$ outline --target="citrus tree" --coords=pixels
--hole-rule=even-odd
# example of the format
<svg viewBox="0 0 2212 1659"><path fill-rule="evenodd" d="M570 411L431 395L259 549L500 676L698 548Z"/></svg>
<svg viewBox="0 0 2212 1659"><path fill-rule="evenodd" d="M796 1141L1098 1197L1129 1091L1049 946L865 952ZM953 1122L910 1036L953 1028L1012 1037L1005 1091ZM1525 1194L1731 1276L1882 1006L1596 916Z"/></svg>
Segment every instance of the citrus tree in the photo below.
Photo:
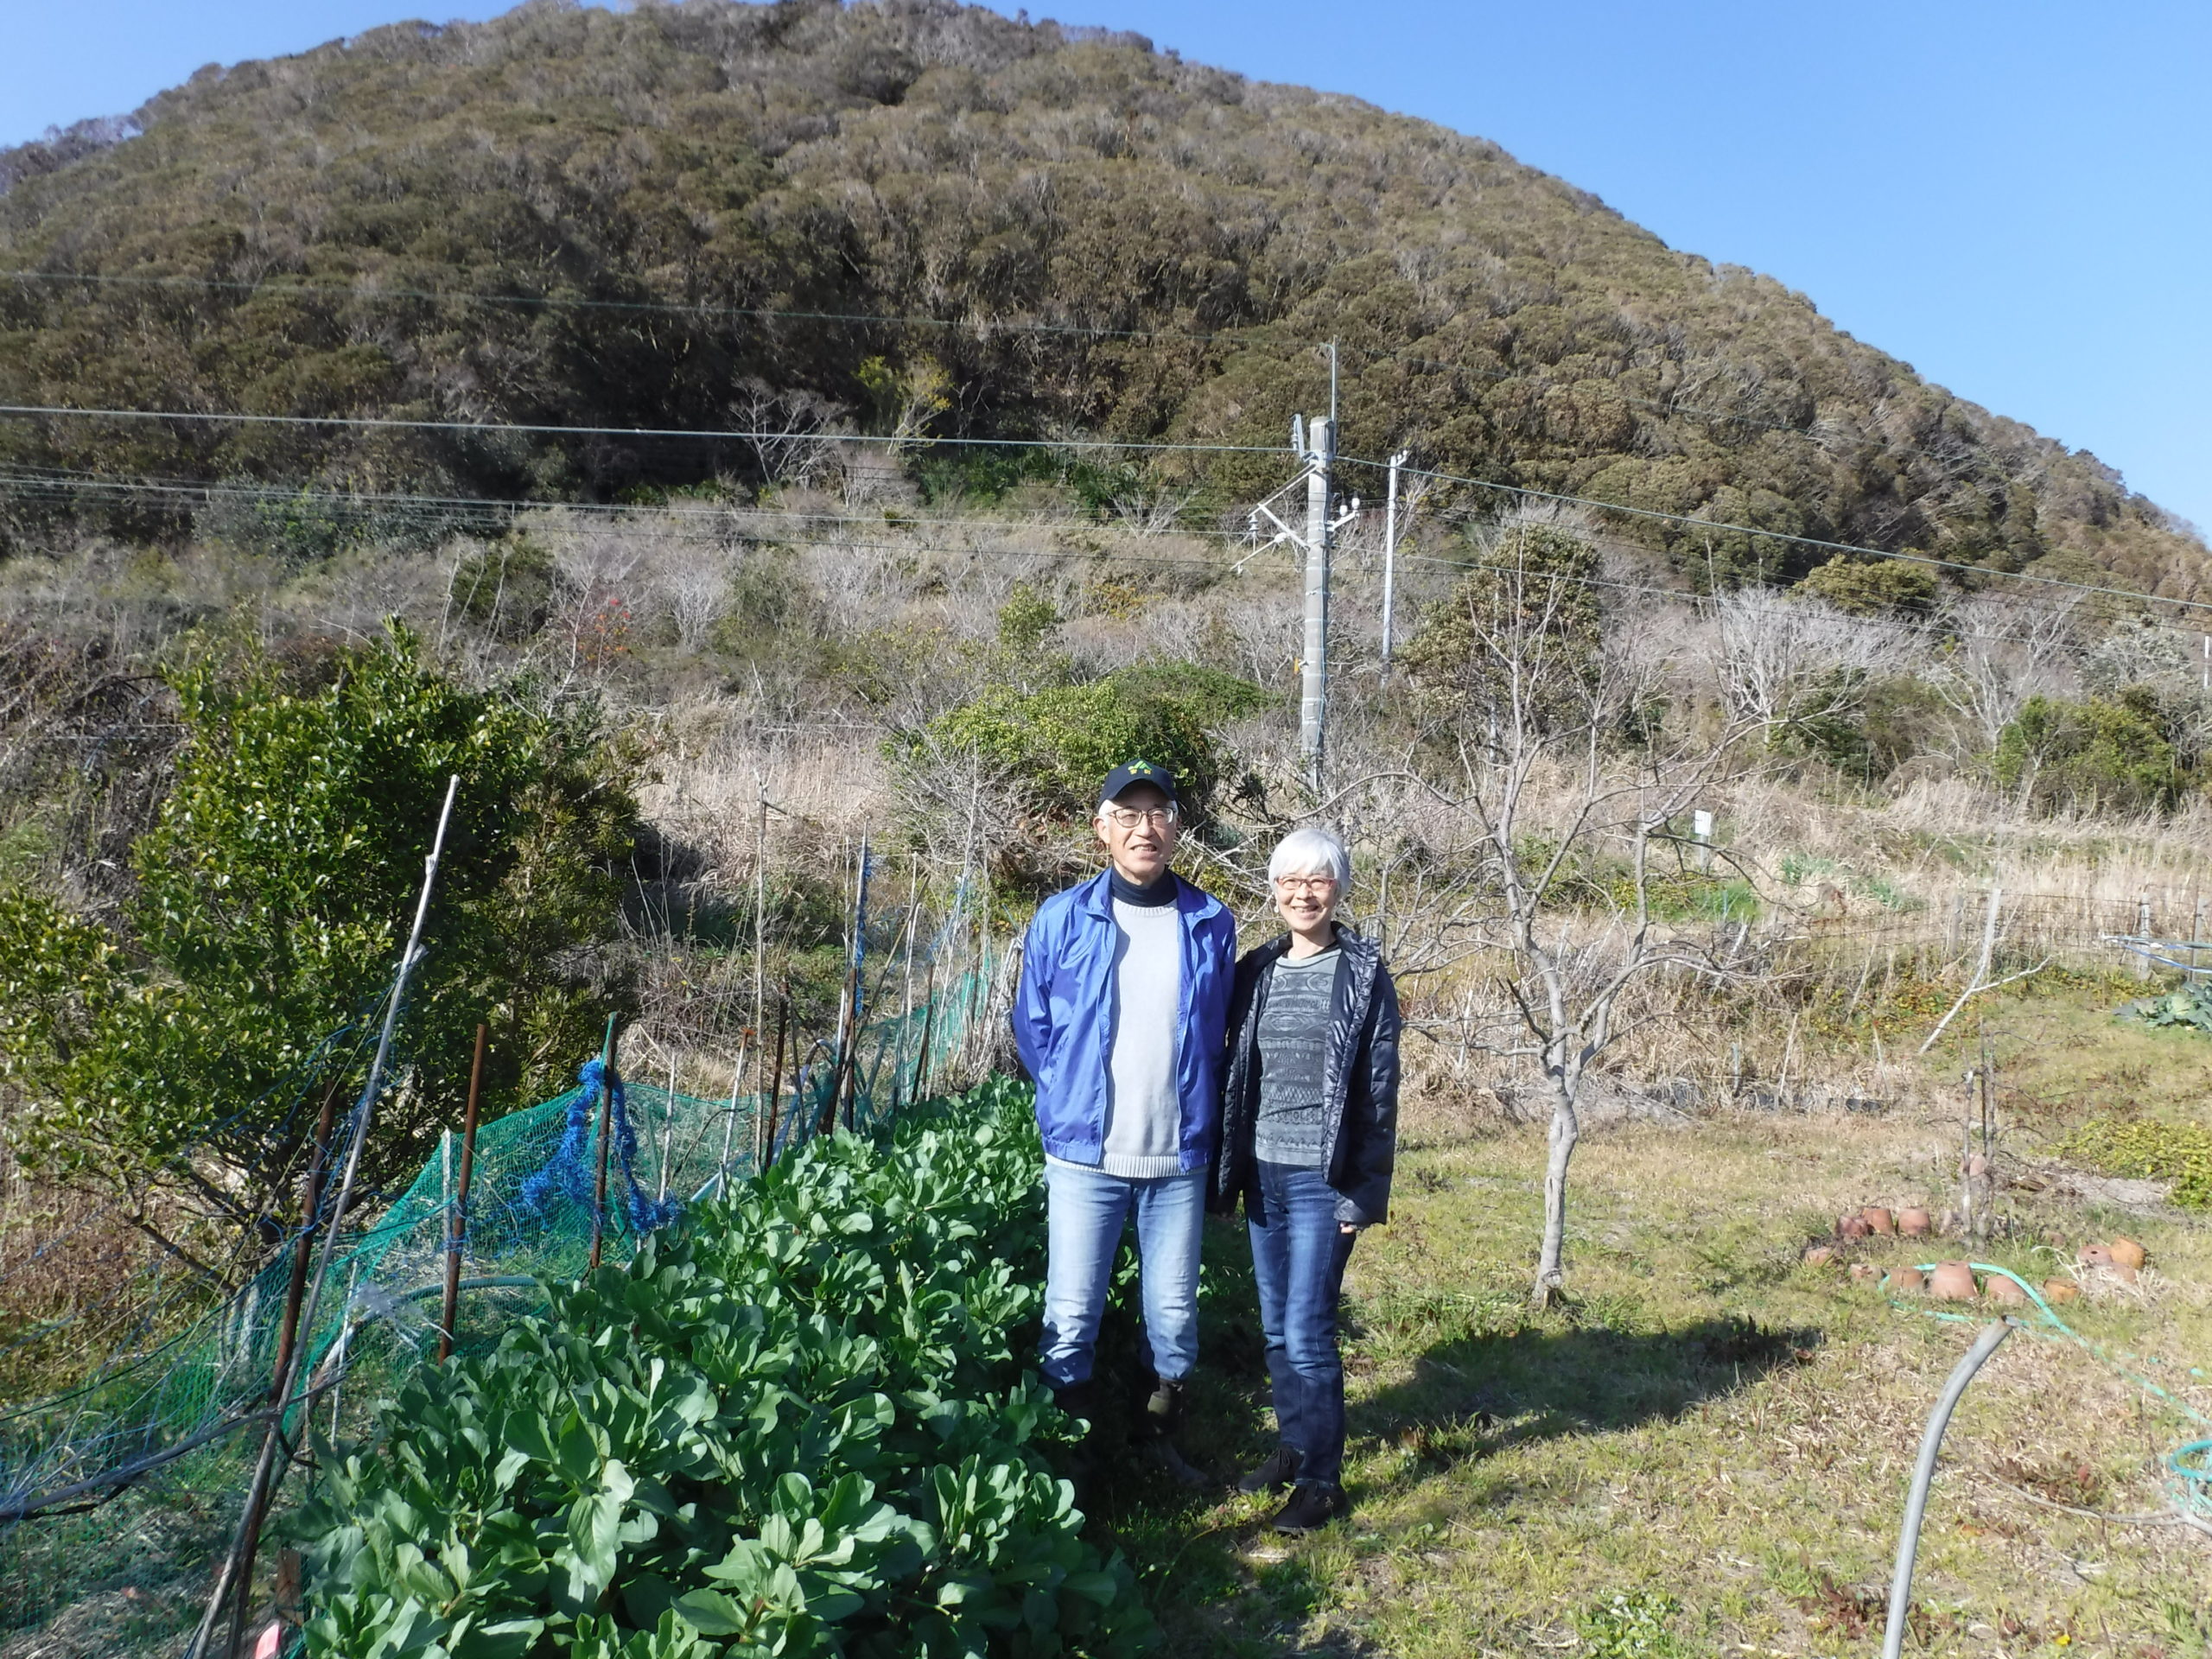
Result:
<svg viewBox="0 0 2212 1659"><path fill-rule="evenodd" d="M454 1115L475 1023L486 1020L496 1033L493 1084L512 1103L548 1090L592 1041L607 999L591 985L594 948L610 941L637 816L624 758L588 706L532 701L522 687L467 689L425 663L414 637L395 626L383 640L342 654L321 684L302 689L268 658L202 652L170 675L187 735L168 796L131 853L134 890L118 914L84 915L63 895L20 884L0 891L0 1068L29 1109L14 1118L22 1152L37 1167L135 1180L193 1144L197 1185L217 1198L250 1184L206 1173L209 1162L248 1175L302 1131L297 1103L358 1077L359 1042L325 1041L337 1027L369 1031L404 938L448 775L461 780L398 1056L411 1084L380 1117L371 1169L405 1158Z"/></svg>

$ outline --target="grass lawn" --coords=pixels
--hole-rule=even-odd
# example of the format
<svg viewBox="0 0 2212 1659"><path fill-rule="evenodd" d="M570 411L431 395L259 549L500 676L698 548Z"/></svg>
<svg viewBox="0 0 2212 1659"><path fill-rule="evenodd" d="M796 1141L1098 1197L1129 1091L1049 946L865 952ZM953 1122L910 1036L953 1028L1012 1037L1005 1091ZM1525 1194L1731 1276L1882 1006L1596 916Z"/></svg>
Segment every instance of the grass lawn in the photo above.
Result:
<svg viewBox="0 0 2212 1659"><path fill-rule="evenodd" d="M1158 1476L1106 1482L1096 1509L1139 1567L1178 1655L1857 1655L1879 1652L1886 1585L1907 1484L1928 1409L1975 1329L1893 1308L1880 1290L1799 1262L1799 1249L1848 1207L1949 1198L1958 1131L1929 1121L1724 1116L1683 1128L1634 1128L1586 1142L1573 1169L1568 1311L1534 1317L1522 1306L1540 1217L1541 1132L1410 1144L1402 1151L1392 1225L1362 1238L1348 1281L1351 1522L1296 1544L1266 1531L1268 1503L1214 1492L1173 1497ZM2207 1433L2076 1347L2016 1333L1988 1363L1953 1421L1923 1537L1916 1654L2082 1652L2177 1659L2212 1653L2212 1539L2166 1522L2158 1471L2169 1448ZM2083 1334L2178 1364L2146 1370L2212 1416L2212 1381L2191 1380L2186 1364L2212 1365L2212 1231L2199 1222L2013 1191L2016 1236L1972 1253L2039 1281L2070 1264L2076 1244L2124 1230L2153 1251L2139 1299L2068 1307ZM1241 1226L1211 1232L1203 1394L1189 1451L1221 1478L1265 1454L1269 1424ZM2005 1008L2024 1083L2051 1087L2066 1065L2044 1052L2080 1035L2084 1061L2133 1067L2138 1041L2202 1085L2212 1041L2124 1032L2125 1057L2106 1052L2113 1026L2024 1002ZM1862 1254L1885 1264L1967 1253L1893 1242Z"/></svg>

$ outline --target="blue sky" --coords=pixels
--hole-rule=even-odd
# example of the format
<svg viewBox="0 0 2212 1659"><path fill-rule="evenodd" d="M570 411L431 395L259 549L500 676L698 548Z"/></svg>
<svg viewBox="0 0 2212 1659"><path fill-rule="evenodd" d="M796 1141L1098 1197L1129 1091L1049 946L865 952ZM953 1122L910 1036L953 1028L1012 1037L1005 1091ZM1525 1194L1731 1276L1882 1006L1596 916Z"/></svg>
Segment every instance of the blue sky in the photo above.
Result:
<svg viewBox="0 0 2212 1659"><path fill-rule="evenodd" d="M1140 30L1164 47L1262 79L1313 84L1496 140L1519 158L1586 188L1675 246L1765 271L1806 294L1842 327L1961 395L2098 455L2156 500L2212 531L2212 27L2205 0L2124 0L2106 6L2030 0L1856 0L1849 6L1779 0L1371 0L1327 7L1306 0L1038 0L1033 15ZM410 14L404 0L82 0L60 6L8 0L0 76L0 143L84 117L125 111L204 63L283 54ZM484 16L504 7L442 3L429 15Z"/></svg>

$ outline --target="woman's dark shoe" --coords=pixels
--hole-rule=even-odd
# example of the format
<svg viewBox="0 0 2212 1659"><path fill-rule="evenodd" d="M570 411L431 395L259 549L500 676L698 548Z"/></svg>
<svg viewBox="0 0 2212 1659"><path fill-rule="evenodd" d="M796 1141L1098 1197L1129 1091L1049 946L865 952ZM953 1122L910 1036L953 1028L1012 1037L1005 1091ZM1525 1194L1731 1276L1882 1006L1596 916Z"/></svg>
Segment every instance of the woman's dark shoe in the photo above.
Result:
<svg viewBox="0 0 2212 1659"><path fill-rule="evenodd" d="M1186 1379L1155 1380L1144 1402L1138 1432L1139 1439L1168 1439L1181 1432L1188 1414L1188 1383Z"/></svg>
<svg viewBox="0 0 2212 1659"><path fill-rule="evenodd" d="M1282 1491L1290 1488L1295 1480L1300 1459L1297 1452L1287 1445L1279 1445L1266 1460L1243 1476L1237 1483L1237 1490L1247 1494Z"/></svg>
<svg viewBox="0 0 2212 1659"><path fill-rule="evenodd" d="M1350 1512L1349 1499L1340 1484L1315 1482L1297 1484L1288 1502L1273 1520L1272 1526L1276 1533L1295 1535L1314 1533Z"/></svg>

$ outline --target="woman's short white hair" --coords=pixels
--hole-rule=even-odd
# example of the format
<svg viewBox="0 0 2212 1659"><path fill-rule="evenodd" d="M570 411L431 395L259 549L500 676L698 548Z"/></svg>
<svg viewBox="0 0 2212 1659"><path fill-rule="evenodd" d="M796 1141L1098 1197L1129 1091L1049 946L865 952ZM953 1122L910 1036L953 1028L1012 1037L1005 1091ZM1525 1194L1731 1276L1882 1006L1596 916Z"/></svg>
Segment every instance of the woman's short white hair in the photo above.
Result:
<svg viewBox="0 0 2212 1659"><path fill-rule="evenodd" d="M1269 860L1267 874L1271 884L1288 874L1326 874L1334 879L1339 894L1349 892L1351 878L1351 860L1343 842L1328 830L1310 826L1294 830L1279 842Z"/></svg>

